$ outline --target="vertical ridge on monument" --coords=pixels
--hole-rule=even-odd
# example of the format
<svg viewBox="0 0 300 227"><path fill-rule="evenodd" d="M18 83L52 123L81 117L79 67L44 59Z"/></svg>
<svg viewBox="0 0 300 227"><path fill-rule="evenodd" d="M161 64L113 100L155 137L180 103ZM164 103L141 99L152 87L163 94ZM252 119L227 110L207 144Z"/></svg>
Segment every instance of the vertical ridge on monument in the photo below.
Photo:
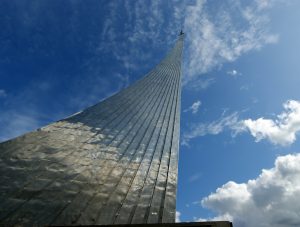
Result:
<svg viewBox="0 0 300 227"><path fill-rule="evenodd" d="M176 194L179 140L181 79L181 62L184 34L181 33L174 47L162 61L142 79L115 95L77 114L16 138L0 144L0 168L1 176L0 191L0 224L25 224L62 225L81 224L85 225L98 224L163 223L175 223Z"/></svg>

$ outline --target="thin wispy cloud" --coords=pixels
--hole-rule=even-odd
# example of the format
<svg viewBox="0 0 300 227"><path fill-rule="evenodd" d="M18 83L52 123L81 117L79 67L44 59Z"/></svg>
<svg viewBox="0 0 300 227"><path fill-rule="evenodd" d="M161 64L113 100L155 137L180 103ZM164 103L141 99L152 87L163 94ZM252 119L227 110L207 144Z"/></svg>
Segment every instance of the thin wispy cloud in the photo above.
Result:
<svg viewBox="0 0 300 227"><path fill-rule="evenodd" d="M19 136L25 133L36 129L40 127L48 121L52 119L53 120L55 119L55 115L60 116L61 112L53 113L49 114L45 108L44 111L42 105L40 102L40 98L43 97L45 101L44 105L46 105L48 99L47 95L50 90L52 85L49 81L45 81L41 82L36 81L19 93L11 96L7 96L5 104L3 106L3 110L0 111L0 142L12 138ZM47 105L51 108L52 104Z"/></svg>
<svg viewBox="0 0 300 227"><path fill-rule="evenodd" d="M208 1L201 0L193 2L179 1L173 1L172 4L165 1L151 1L146 4L141 0L139 1L110 1L105 8L105 12L96 13L104 7L100 4L96 4L92 7L88 8L83 7L83 3L68 1L64 9L72 9L68 21L62 20L63 26L54 26L62 15L57 14L56 5L46 1L38 4L29 4L27 12L22 8L23 4L19 3L15 5L20 12L19 16L24 23L17 25L29 32L26 38L27 33L9 34L22 40L31 40L23 45L20 53L36 53L31 58L45 59L45 62L55 62L44 71L46 80L55 75L66 79L57 87L62 87L65 91L62 97L56 97L57 106L64 106L64 108L56 108L61 112L55 116L69 115L71 111L77 112L126 86L134 74L135 79L145 73L140 66L150 69L161 60L156 57L159 50L161 58L173 45L181 28L186 32L183 79L185 86L192 90L205 90L215 82L214 78L204 78L200 76L227 61L233 61L246 52L259 49L265 44L277 42L278 36L268 32L268 9L274 4L268 3L254 2L247 5L241 5L239 1L233 1L229 4L221 4L212 10ZM45 28L54 30L53 37L33 35L34 29L41 30L41 34L47 34ZM11 100L9 109L14 109L19 113L24 112L19 108L20 102ZM32 96L39 100L34 105L39 106L43 101L43 96L36 91L32 90ZM107 55L113 64L110 70L103 70L98 66L106 64ZM113 75L118 84L113 84L101 75ZM39 116L49 112L41 107L35 108ZM45 8L49 8L49 14L45 15L40 13ZM88 11L92 16L93 24L86 17ZM244 22L245 26L238 26L237 20ZM3 90L0 94L2 98L7 94ZM116 73L126 70L117 77ZM51 56L62 61L54 61ZM52 42L52 40L60 40L60 42ZM68 59L67 65L63 59ZM84 60L83 56L90 56ZM28 84L28 89L33 86ZM21 97L22 93L15 96ZM192 111L197 112L195 107ZM12 42L6 41L8 45ZM65 46L63 50L60 45ZM55 88L48 91L55 91ZM228 12L236 12L232 14ZM53 119L52 115L49 119Z"/></svg>
<svg viewBox="0 0 300 227"><path fill-rule="evenodd" d="M0 142L10 139L23 134L29 131L31 131L38 128L41 124L37 115L33 113L19 113L12 110L9 111L5 111L4 113L0 113L0 125L1 129L0 134Z"/></svg>
<svg viewBox="0 0 300 227"><path fill-rule="evenodd" d="M184 76L183 84L193 85L199 78L199 76L226 62L231 62L235 60L243 54L253 50L258 50L266 44L276 43L279 35L271 33L268 29L268 10L274 5L267 1L264 4L259 1L251 2L245 5L238 1L229 1L231 4L220 3L219 6L213 5L214 9L208 1L202 0L191 2L175 1L171 4L167 4L163 1L152 1L147 4L142 1L111 2L108 8L108 15L105 21L99 50L105 49L112 52L127 68L135 67L140 59L150 59L153 57L151 53L145 53L142 47L158 47L162 50L166 50L172 46L180 29L183 27L186 34L185 45L184 68ZM127 20L125 19L121 37L117 29L117 21L116 11L124 8ZM233 69L232 74L238 75L237 71ZM143 20L147 17L147 21ZM240 26L242 22L244 26Z"/></svg>
<svg viewBox="0 0 300 227"><path fill-rule="evenodd" d="M181 144L185 146L189 146L190 139L191 140L200 137L208 135L216 135L221 133L225 130L229 129L232 133L233 136L245 130L243 125L241 121L239 121L239 116L238 112L234 112L234 113L227 115L223 116L220 118L214 121L207 123L195 123L191 125L190 129L184 132L182 137Z"/></svg>
<svg viewBox="0 0 300 227"><path fill-rule="evenodd" d="M199 100L196 101L189 107L182 112L192 112L192 114L196 114L198 111L201 105L201 101Z"/></svg>
<svg viewBox="0 0 300 227"><path fill-rule="evenodd" d="M163 1L151 1L146 4L141 0L136 1L110 2L110 6L108 9L108 14L105 20L100 44L98 49L101 51L109 51L114 55L116 59L120 60L125 68L129 70L139 68L141 65L153 60L153 53L149 53L145 47L148 47L153 50L158 48L162 51L166 52L173 44L181 27L181 22L184 15L182 12L185 4L178 1L174 1L174 4L167 4ZM120 29L119 22L117 15L120 10L125 13L125 19Z"/></svg>
<svg viewBox="0 0 300 227"><path fill-rule="evenodd" d="M299 165L300 159L300 153L277 157L275 161L274 167L269 169L263 169L261 173L257 178L250 180L245 183L237 183L233 181L228 182L211 194L201 200L202 206L216 212L218 215L210 220L228 220L233 221L234 226L239 226L250 227L254 226L277 227L300 226L300 207L298 202L300 193L300 169Z"/></svg>
<svg viewBox="0 0 300 227"><path fill-rule="evenodd" d="M237 77L243 74L241 74L241 73L234 69L233 70L227 71L227 74L233 77Z"/></svg>
<svg viewBox="0 0 300 227"><path fill-rule="evenodd" d="M192 183L200 179L201 177L201 173L196 173L192 175L188 178L188 180L191 184Z"/></svg>
<svg viewBox="0 0 300 227"><path fill-rule="evenodd" d="M240 88L241 91L248 91L249 89L249 85L242 85Z"/></svg>
<svg viewBox="0 0 300 227"><path fill-rule="evenodd" d="M0 98L3 98L7 96L7 92L3 89L0 89Z"/></svg>
<svg viewBox="0 0 300 227"><path fill-rule="evenodd" d="M194 83L191 83L187 86L184 87L187 88L190 90L194 91L198 91L207 89L216 82L216 79L214 78L209 78L205 79L203 78L199 78L195 81L192 82Z"/></svg>
<svg viewBox="0 0 300 227"><path fill-rule="evenodd" d="M207 72L213 68L221 65L225 62L231 62L235 60L243 54L252 50L259 50L263 45L278 42L278 35L270 33L267 28L268 18L266 10L268 7L258 1L252 3L247 6L242 5L239 1L231 1L230 6L221 3L219 8L214 9L214 13L210 12L207 1L198 1L193 5L187 7L186 11L185 28L188 33L187 38L187 59L185 67L187 74L185 78L185 83L192 81L197 79L199 75ZM245 26L239 26L242 20ZM228 8L228 11L223 7Z"/></svg>

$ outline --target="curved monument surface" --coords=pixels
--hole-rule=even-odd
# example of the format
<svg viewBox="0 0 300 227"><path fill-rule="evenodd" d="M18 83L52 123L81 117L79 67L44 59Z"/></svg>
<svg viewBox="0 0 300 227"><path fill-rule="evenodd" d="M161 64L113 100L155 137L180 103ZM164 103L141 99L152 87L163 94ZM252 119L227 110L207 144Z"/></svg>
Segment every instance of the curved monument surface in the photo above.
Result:
<svg viewBox="0 0 300 227"><path fill-rule="evenodd" d="M142 79L115 95L77 114L16 138L0 144L0 191L0 223L5 224L72 225L150 223L171 223L175 221L176 194L180 116L180 100L181 60L184 34L181 34L173 49L169 53L157 66Z"/></svg>

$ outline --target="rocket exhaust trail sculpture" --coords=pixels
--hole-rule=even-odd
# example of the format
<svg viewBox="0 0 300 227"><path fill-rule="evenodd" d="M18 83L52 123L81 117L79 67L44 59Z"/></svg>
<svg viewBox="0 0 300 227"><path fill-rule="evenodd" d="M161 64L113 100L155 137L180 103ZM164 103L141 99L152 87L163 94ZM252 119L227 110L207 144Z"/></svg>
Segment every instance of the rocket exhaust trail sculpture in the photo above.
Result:
<svg viewBox="0 0 300 227"><path fill-rule="evenodd" d="M96 224L145 223L166 223L175 221L177 174L180 118L180 98L181 60L184 34L181 32L175 45L166 58L142 79L115 95L77 114L44 127L35 131L0 144L1 195L0 200L0 223L9 224Z"/></svg>
<svg viewBox="0 0 300 227"><path fill-rule="evenodd" d="M184 33L181 32L175 46L161 62L141 80L109 98L77 114L11 140L0 143L0 224L9 225L91 225L169 223L174 223L175 219L180 117L181 77L181 63ZM205 226L230 226L227 222L220 225L206 223Z"/></svg>

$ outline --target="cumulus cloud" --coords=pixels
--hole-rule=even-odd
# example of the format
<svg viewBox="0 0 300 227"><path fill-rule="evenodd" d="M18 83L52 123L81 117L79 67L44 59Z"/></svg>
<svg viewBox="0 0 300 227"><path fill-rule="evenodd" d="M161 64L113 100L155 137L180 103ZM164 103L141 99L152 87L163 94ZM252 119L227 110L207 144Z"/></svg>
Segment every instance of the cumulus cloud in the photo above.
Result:
<svg viewBox="0 0 300 227"><path fill-rule="evenodd" d="M201 136L210 135L216 135L222 132L226 129L230 129L232 131L232 135L234 136L244 130L244 126L243 126L241 121L238 120L239 116L237 112L227 115L223 116L219 119L211 122L209 123L196 123L191 125L190 129L184 132L182 137L181 145L189 146L189 144L190 140Z"/></svg>
<svg viewBox="0 0 300 227"><path fill-rule="evenodd" d="M202 206L215 211L219 215L213 219L215 220L224 218L233 221L234 226L253 227L251 226L264 227L275 227L300 226L300 207L299 203L300 189L300 153L281 156L276 159L274 167L270 169L263 169L261 173L257 178L244 183L237 183L232 181L228 182L216 190L216 192L202 199L201 202Z"/></svg>
<svg viewBox="0 0 300 227"><path fill-rule="evenodd" d="M243 121L243 123L248 130L250 131L251 135L255 138L257 142L263 139L268 139L272 143L278 145L283 145L281 146L289 145L295 142L297 133L300 131L300 102L295 100L289 100L283 104L284 110L285 111L278 115L276 120L261 118L255 120L249 119Z"/></svg>
<svg viewBox="0 0 300 227"><path fill-rule="evenodd" d="M193 103L190 107L184 110L183 112L189 112L190 111L194 114L196 114L198 112L200 105L201 107L201 102L202 101L198 100L197 101Z"/></svg>
<svg viewBox="0 0 300 227"><path fill-rule="evenodd" d="M237 112L227 115L223 114L221 118L217 120L213 121L209 123L196 123L192 124L190 128L183 133L182 145L189 145L190 140L201 136L210 135L216 135L222 132L226 129L230 130L233 136L235 136L243 132L249 132L254 137L256 142L266 139L275 145L287 146L295 142L297 134L300 130L300 102L295 100L288 100L283 104L284 110L281 114L277 115L275 120L271 119L261 118L254 120L250 118L245 120L239 119L239 113Z"/></svg>

